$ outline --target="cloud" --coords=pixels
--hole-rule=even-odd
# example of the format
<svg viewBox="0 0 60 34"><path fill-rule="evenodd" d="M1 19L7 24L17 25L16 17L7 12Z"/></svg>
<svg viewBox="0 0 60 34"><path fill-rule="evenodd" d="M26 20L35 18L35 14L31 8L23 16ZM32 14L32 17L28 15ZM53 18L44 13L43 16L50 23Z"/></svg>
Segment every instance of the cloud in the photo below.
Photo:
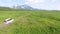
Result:
<svg viewBox="0 0 60 34"><path fill-rule="evenodd" d="M26 4L37 3L42 3L48 1L46 0L25 0L26 2Z"/></svg>
<svg viewBox="0 0 60 34"><path fill-rule="evenodd" d="M59 0L25 0L26 2L25 3L35 8L43 9L54 10L60 10L60 4Z"/></svg>
<svg viewBox="0 0 60 34"><path fill-rule="evenodd" d="M3 1L8 3L13 1L11 0L3 0Z"/></svg>
<svg viewBox="0 0 60 34"><path fill-rule="evenodd" d="M56 2L56 0L51 0L52 3Z"/></svg>
<svg viewBox="0 0 60 34"><path fill-rule="evenodd" d="M25 0L26 2L26 4L37 3L42 3L51 2L55 2L57 0Z"/></svg>
<svg viewBox="0 0 60 34"><path fill-rule="evenodd" d="M44 0L25 0L29 3L35 3L40 2L44 2Z"/></svg>

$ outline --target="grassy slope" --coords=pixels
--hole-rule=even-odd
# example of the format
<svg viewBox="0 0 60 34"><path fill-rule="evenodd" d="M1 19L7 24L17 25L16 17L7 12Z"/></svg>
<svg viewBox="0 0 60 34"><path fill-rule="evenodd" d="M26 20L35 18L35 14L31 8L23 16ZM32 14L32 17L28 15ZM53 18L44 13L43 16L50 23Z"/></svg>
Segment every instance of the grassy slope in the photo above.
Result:
<svg viewBox="0 0 60 34"><path fill-rule="evenodd" d="M22 10L18 11L0 11L0 22L2 23L4 20L5 19L10 17L15 19L15 21L13 23L9 24L5 27L4 26L1 30L0 28L0 34L60 34L60 12L56 12L55 10L55 12L41 11L31 11L27 10L23 11L25 10Z"/></svg>

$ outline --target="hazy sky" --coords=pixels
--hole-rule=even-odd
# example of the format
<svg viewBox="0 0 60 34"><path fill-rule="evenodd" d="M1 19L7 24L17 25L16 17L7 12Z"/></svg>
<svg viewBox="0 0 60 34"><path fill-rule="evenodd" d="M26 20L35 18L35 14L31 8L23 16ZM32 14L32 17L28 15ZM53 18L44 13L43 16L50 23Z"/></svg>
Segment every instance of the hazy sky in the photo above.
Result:
<svg viewBox="0 0 60 34"><path fill-rule="evenodd" d="M31 6L35 8L43 9L54 10L60 10L60 0L0 0L0 6L9 6L10 7L14 5L19 4L21 5L26 4Z"/></svg>

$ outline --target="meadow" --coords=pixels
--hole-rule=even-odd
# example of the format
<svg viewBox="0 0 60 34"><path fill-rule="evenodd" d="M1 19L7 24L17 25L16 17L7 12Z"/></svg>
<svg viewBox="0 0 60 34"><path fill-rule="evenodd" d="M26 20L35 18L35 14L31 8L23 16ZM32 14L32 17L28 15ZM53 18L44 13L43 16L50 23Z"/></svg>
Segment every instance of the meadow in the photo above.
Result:
<svg viewBox="0 0 60 34"><path fill-rule="evenodd" d="M3 21L7 18L13 18L14 20L15 21L11 23L6 26L2 27L2 29L0 29L0 34L60 34L60 11L54 11L40 10L8 10L6 11L0 11L0 24L4 22Z"/></svg>

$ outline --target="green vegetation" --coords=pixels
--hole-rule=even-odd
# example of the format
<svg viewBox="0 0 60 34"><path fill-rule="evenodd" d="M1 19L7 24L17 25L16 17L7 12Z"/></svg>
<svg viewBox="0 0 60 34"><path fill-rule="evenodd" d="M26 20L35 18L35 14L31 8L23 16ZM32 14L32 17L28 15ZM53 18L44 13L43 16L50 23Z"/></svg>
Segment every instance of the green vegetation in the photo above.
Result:
<svg viewBox="0 0 60 34"><path fill-rule="evenodd" d="M15 19L14 22L11 23L4 27L0 26L3 28L1 29L0 30L0 34L60 34L60 12L58 11L50 11L40 10L42 11L38 10L14 10L16 11L12 10L10 11L0 11L0 23L4 23L2 22L7 18L14 18Z"/></svg>

